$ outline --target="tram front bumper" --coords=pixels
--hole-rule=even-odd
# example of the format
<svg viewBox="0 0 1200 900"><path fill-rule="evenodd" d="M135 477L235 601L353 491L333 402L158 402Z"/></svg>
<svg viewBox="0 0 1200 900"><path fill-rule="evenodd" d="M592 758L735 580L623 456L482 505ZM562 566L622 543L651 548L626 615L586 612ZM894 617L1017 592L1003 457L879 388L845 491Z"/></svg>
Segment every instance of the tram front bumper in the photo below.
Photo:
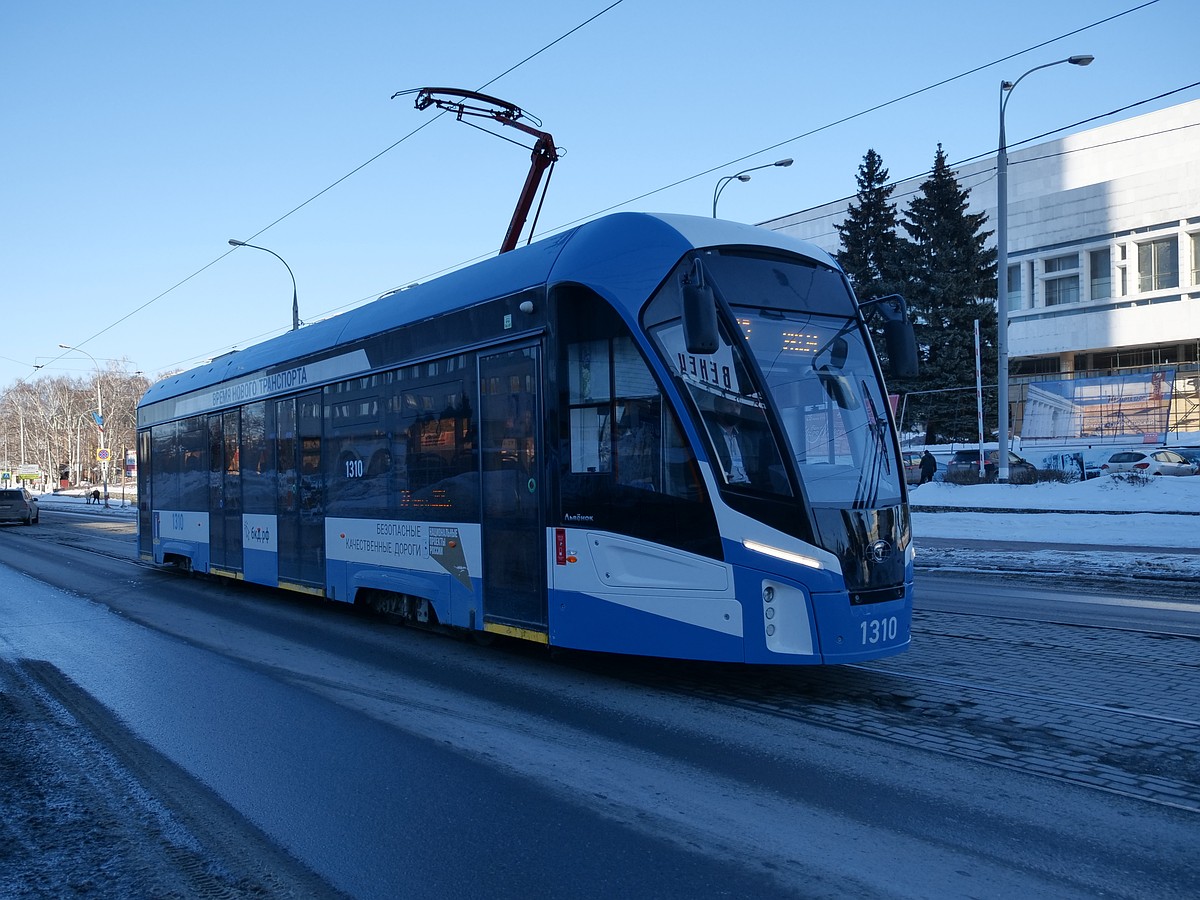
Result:
<svg viewBox="0 0 1200 900"><path fill-rule="evenodd" d="M897 654L906 650L911 642L912 586L907 584L902 598L884 602L852 604L847 592L811 594L820 653L826 664L855 663Z"/></svg>

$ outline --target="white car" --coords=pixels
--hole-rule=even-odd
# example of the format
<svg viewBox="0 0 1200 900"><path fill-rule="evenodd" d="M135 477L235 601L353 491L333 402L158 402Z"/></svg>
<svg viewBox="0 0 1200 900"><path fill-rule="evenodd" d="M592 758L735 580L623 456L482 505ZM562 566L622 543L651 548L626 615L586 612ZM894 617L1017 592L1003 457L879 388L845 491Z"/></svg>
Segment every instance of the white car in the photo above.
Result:
<svg viewBox="0 0 1200 900"><path fill-rule="evenodd" d="M1100 467L1103 474L1132 473L1146 475L1159 475L1188 476L1196 474L1196 466L1172 450L1126 450L1113 453Z"/></svg>

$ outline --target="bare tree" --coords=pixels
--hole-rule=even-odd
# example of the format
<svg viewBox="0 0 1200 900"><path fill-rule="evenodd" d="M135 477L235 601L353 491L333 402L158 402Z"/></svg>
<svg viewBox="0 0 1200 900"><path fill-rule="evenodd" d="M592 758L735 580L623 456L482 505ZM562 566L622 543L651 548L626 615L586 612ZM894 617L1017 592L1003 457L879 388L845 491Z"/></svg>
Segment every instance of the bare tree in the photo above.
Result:
<svg viewBox="0 0 1200 900"><path fill-rule="evenodd" d="M32 381L18 381L0 393L0 470L15 479L19 466L38 466L44 480L56 484L64 477L73 483L99 481L103 472L96 453L101 445L100 427L94 415L103 404L103 444L110 452L111 467L123 465L122 451L136 446L136 407L151 382L140 372L131 372L129 361L123 360L87 377L48 376Z"/></svg>

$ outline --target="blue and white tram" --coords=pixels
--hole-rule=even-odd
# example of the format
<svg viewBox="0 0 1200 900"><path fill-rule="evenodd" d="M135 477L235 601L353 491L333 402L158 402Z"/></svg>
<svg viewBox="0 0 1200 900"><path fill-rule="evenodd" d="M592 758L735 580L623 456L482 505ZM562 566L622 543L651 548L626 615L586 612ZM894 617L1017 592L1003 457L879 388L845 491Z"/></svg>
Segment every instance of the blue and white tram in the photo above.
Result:
<svg viewBox="0 0 1200 900"><path fill-rule="evenodd" d="M164 379L147 392L138 409L139 551L145 560L397 611L422 623L508 635L562 648L748 663L811 664L855 662L900 652L910 644L913 555L907 495L891 413L862 310L832 259L813 246L762 229L706 218L618 213Z"/></svg>

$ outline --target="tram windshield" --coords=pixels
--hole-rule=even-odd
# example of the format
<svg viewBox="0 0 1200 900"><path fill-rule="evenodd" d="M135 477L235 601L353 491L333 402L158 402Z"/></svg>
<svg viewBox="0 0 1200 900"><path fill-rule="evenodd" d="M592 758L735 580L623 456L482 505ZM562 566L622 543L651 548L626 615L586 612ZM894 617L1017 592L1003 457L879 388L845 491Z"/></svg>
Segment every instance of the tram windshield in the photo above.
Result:
<svg viewBox="0 0 1200 900"><path fill-rule="evenodd" d="M752 255L707 253L702 257L705 274L735 316L736 334L722 318L718 351L705 357L687 353L681 320L667 315L679 309L679 277L670 278L647 311L647 321L661 351L689 392L710 439L714 458L729 490L793 496L798 486L812 506L867 509L898 504L901 497L899 468L884 406L887 402L851 296L839 272L813 262Z"/></svg>

